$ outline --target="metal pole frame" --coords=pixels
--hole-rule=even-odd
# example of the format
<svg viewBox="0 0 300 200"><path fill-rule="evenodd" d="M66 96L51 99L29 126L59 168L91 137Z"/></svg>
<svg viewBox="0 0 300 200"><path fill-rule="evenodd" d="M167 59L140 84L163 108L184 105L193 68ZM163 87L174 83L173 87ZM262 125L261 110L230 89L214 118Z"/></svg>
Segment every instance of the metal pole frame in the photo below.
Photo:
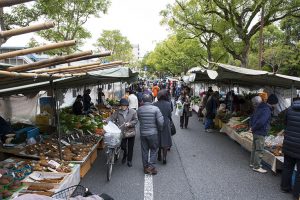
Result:
<svg viewBox="0 0 300 200"><path fill-rule="evenodd" d="M50 84L52 93L52 97L55 103L54 112L55 118L54 122L56 125L58 136L57 140L58 139L57 143L58 141L59 152L60 160L62 160L63 156L62 158L62 153L61 136L60 124L59 111L59 102L57 100L57 91L54 86L53 84L53 80L50 80Z"/></svg>

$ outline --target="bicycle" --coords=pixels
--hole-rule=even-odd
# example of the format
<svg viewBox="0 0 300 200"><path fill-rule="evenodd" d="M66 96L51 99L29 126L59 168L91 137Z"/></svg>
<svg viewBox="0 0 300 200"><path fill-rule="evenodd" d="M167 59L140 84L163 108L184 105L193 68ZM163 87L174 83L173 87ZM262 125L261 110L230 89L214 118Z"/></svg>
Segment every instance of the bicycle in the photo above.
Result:
<svg viewBox="0 0 300 200"><path fill-rule="evenodd" d="M94 195L89 189L81 185L75 185L70 187L69 187L56 193L51 196L53 199L68 200L73 197L80 196L84 197L88 197ZM105 200L113 200L113 198L108 195L104 193L100 194L102 195L98 195L101 197Z"/></svg>
<svg viewBox="0 0 300 200"><path fill-rule="evenodd" d="M113 165L114 165L117 160L118 160L120 156L121 150L120 144L122 139L119 139L120 142L112 144L106 143L106 151L105 151L107 159L106 158L107 171L106 175L107 179L107 181L110 181L112 176ZM119 128L120 128L126 124L122 124L124 125L119 126Z"/></svg>

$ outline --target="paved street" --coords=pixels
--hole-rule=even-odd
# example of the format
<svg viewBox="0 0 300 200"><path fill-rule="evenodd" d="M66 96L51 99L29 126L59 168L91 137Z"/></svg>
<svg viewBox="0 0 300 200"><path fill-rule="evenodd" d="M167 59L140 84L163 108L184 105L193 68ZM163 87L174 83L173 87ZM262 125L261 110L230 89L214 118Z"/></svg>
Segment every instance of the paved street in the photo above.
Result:
<svg viewBox="0 0 300 200"><path fill-rule="evenodd" d="M215 200L219 199L226 200L288 200L293 198L288 194L284 194L279 191L280 175L274 176L270 171L266 174L259 174L252 171L248 165L248 161L250 154L222 133L205 133L202 124L196 120L195 114L190 120L189 129L179 129L179 118L174 115L173 119L177 127L177 133L173 138L174 143L172 148L167 157L167 165L157 164L159 174L153 177L153 200L190 200L194 199L199 200ZM133 165L132 169L119 163L114 166L112 178L111 182L106 181L105 157L103 153L99 151L100 155L89 172L80 183L89 188L95 193L100 193L104 192L111 195L117 200L136 200L149 199L144 197L144 185L145 177L142 168L140 145L139 137L136 137Z"/></svg>

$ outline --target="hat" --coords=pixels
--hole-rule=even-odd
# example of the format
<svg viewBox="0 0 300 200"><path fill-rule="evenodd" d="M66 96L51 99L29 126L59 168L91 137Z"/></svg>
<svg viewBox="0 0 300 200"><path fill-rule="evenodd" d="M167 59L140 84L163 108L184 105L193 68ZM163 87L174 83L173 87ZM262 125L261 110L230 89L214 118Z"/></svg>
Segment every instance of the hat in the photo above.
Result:
<svg viewBox="0 0 300 200"><path fill-rule="evenodd" d="M271 94L268 98L267 103L271 105L274 105L278 103L278 99L276 95L275 94Z"/></svg>
<svg viewBox="0 0 300 200"><path fill-rule="evenodd" d="M127 99L123 98L120 100L120 105L123 106L129 106L129 103Z"/></svg>
<svg viewBox="0 0 300 200"><path fill-rule="evenodd" d="M266 102L268 98L268 94L264 92L261 92L257 94L261 97L261 98L263 102Z"/></svg>

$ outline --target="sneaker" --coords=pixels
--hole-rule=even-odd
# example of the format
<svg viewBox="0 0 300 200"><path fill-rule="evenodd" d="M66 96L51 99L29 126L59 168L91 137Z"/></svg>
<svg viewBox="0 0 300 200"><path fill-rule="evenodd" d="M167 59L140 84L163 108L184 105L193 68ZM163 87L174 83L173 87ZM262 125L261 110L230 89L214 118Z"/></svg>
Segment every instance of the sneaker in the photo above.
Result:
<svg viewBox="0 0 300 200"><path fill-rule="evenodd" d="M249 167L252 168L253 168L253 164L250 164Z"/></svg>
<svg viewBox="0 0 300 200"><path fill-rule="evenodd" d="M254 171L261 173L267 173L267 170L266 170L262 168L257 168L259 169L253 168L253 172Z"/></svg>
<svg viewBox="0 0 300 200"><path fill-rule="evenodd" d="M205 129L205 132L210 133L214 132L211 130L213 129Z"/></svg>

